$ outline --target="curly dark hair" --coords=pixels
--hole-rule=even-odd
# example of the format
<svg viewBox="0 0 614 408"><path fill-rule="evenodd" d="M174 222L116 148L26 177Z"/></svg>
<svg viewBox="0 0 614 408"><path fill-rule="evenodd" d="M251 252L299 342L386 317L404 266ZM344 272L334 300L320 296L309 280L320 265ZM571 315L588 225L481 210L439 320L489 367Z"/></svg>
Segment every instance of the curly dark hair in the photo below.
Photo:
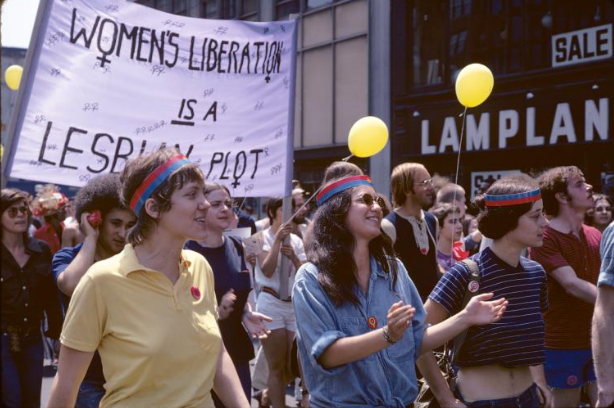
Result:
<svg viewBox="0 0 614 408"><path fill-rule="evenodd" d="M559 202L555 195L558 193L562 193L566 196L568 196L568 184L569 180L575 177L584 177L582 172L577 166L560 166L545 171L537 178L541 189L542 197L544 204L544 209L547 214L556 217L560 212Z"/></svg>
<svg viewBox="0 0 614 408"><path fill-rule="evenodd" d="M533 203L525 203L516 205L496 207L487 207L485 204L485 195L481 195L475 198L475 203L481 211L478 217L478 228L485 236L494 240L499 239L517 227L519 218L524 214L531 210ZM522 193L536 190L540 187L536 180L525 174L518 174L505 177L493 183L486 193L488 195L502 195Z"/></svg>
<svg viewBox="0 0 614 408"><path fill-rule="evenodd" d="M308 260L318 268L318 281L324 290L338 307L345 302L360 303L351 288L358 284L355 274L357 267L353 258L354 238L347 228L346 223L347 214L352 202L351 193L352 189L348 189L333 196L323 203L318 209L312 223L311 239L308 240L306 249ZM393 285L396 285L397 273L397 265L394 259L394 251L390 239L383 232L369 243L369 252L381 266L384 271L392 275Z"/></svg>
<svg viewBox="0 0 614 408"><path fill-rule="evenodd" d="M131 211L121 202L120 195L120 190L121 186L119 174L112 173L99 176L91 180L82 188L78 192L75 198L75 217L78 222L81 222L81 217L84 212L91 212L95 210L99 210L103 218L111 211L117 209L126 210Z"/></svg>
<svg viewBox="0 0 614 408"><path fill-rule="evenodd" d="M173 148L168 148L155 151L138 157L132 160L128 161L120 176L121 187L120 196L123 204L128 207L136 191L147 177L160 166L176 155L180 154L178 150ZM185 184L193 181L205 183L205 176L195 163L190 163L182 166L175 171L161 184L153 191L149 198L153 199L161 212L168 212L172 207L171 198L174 191L182 188ZM134 245L140 244L150 236L157 224L157 220L148 215L144 205L137 215L137 224L128 232L127 241Z"/></svg>

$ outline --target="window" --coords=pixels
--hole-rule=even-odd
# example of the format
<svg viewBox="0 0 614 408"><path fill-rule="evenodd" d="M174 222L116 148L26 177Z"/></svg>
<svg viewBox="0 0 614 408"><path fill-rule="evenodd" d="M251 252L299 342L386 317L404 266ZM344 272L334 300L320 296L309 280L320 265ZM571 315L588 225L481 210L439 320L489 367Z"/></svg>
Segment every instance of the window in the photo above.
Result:
<svg viewBox="0 0 614 408"><path fill-rule="evenodd" d="M173 13L179 15L187 16L187 9L186 0L173 0L172 3L173 9Z"/></svg>
<svg viewBox="0 0 614 408"><path fill-rule="evenodd" d="M217 0L205 0L201 2L202 8L200 15L204 18L213 19L219 18L218 17L218 13Z"/></svg>
<svg viewBox="0 0 614 408"><path fill-rule="evenodd" d="M444 9L442 8L443 2L430 0L415 0L413 9L411 10L413 27L413 86L427 85L443 83L445 71L444 57L445 41L445 30L441 29L446 25Z"/></svg>
<svg viewBox="0 0 614 408"><path fill-rule="evenodd" d="M276 20L287 20L291 14L298 14L300 11L300 0L278 0L276 7Z"/></svg>
<svg viewBox="0 0 614 408"><path fill-rule="evenodd" d="M284 19L291 13L299 13L297 69L295 100L295 131L294 146L298 148L320 147L347 143L348 132L354 122L368 114L369 102L369 85L368 0L357 0L338 3L333 1L308 2L282 0L276 3L278 19ZM309 6L301 14L300 3ZM317 5L318 9L308 9Z"/></svg>
<svg viewBox="0 0 614 408"><path fill-rule="evenodd" d="M244 20L254 21L258 21L259 13L259 0L241 0L241 19Z"/></svg>
<svg viewBox="0 0 614 408"><path fill-rule="evenodd" d="M222 13L221 18L226 19L236 19L238 16L238 12L237 1L235 0L222 0Z"/></svg>
<svg viewBox="0 0 614 408"><path fill-rule="evenodd" d="M306 3L307 11L321 7L329 4L333 2L333 0L306 0Z"/></svg>

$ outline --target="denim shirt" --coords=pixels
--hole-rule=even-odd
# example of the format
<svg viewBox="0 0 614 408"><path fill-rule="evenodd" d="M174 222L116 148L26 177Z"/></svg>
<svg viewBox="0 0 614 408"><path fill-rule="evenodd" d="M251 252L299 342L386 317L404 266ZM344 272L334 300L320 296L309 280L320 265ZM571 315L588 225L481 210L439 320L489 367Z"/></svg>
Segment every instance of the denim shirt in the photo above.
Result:
<svg viewBox="0 0 614 408"><path fill-rule="evenodd" d="M426 313L417 290L402 263L397 260L398 276L396 286L392 288L392 280L372 256L371 261L371 274L366 295L356 286L354 290L360 304L345 302L337 308L317 280L318 270L313 263L305 263L298 271L293 291L293 302L298 327L297 334L298 350L307 387L310 393L310 403L312 407L405 407L415 400L418 390L415 366L424 332L428 325L425 323ZM388 309L399 300L414 306L416 311L411 324L400 341L361 360L328 369L321 366L317 360L329 346L339 339L368 333L371 329L367 323L368 319L374 317L377 322L376 329L386 326Z"/></svg>

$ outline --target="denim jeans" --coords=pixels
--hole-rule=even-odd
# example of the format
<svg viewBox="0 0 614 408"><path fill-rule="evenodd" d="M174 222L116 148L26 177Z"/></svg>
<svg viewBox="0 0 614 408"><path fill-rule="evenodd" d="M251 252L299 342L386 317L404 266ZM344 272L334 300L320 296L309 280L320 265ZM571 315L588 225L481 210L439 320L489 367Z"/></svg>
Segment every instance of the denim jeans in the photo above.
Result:
<svg viewBox="0 0 614 408"><path fill-rule="evenodd" d="M10 352L10 342L8 333L3 332L1 336L2 376L2 406L6 408L39 408L40 404L43 373L43 344L40 335L34 334L22 342L21 347L21 352L16 353Z"/></svg>
<svg viewBox="0 0 614 408"><path fill-rule="evenodd" d="M80 385L75 406L78 408L98 408L101 400L105 394L105 390L102 383L87 381L84 380Z"/></svg>
<svg viewBox="0 0 614 408"><path fill-rule="evenodd" d="M516 397L492 400L482 400L469 403L465 402L457 388L455 393L457 398L468 407L473 408L539 408L540 406L539 398L538 394L539 392L536 384L533 385Z"/></svg>

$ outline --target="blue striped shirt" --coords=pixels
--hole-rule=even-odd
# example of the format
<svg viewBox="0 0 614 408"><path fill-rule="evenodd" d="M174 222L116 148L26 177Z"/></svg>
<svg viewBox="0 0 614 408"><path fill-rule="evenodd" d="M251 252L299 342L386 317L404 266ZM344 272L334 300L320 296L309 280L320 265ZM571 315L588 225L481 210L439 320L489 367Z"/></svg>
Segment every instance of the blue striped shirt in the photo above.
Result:
<svg viewBox="0 0 614 408"><path fill-rule="evenodd" d="M548 308L546 274L542 266L534 261L521 257L517 267L513 267L498 258L488 247L482 252L471 257L478 264L481 276L478 293L494 293L493 300L505 297L509 302L507 310L500 321L484 326L475 326L470 328L457 360L458 366L475 366L498 364L508 367L532 365L539 365L545 363L545 331L542 313ZM460 311L469 280L470 269L463 263L459 262L450 268L443 276L428 298L440 305L451 315Z"/></svg>

